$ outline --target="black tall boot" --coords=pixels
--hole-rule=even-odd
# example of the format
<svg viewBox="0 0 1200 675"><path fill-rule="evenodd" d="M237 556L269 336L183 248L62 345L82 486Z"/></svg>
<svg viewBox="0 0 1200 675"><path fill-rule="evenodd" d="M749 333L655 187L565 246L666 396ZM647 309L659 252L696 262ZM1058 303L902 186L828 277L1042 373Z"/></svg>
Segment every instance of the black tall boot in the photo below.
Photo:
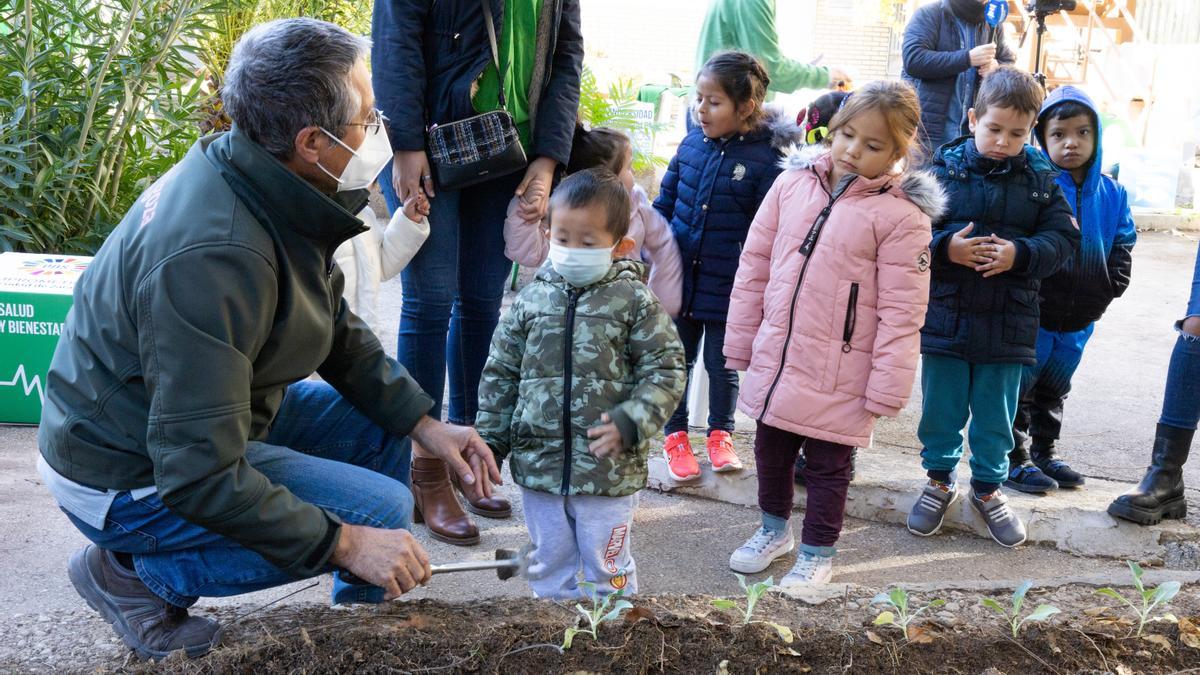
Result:
<svg viewBox="0 0 1200 675"><path fill-rule="evenodd" d="M1158 424L1152 454L1152 462L1141 482L1135 489L1120 496L1110 504L1107 510L1110 515L1144 525L1153 525L1164 519L1182 519L1186 514L1186 501L1184 489L1182 468L1187 459L1195 430Z"/></svg>

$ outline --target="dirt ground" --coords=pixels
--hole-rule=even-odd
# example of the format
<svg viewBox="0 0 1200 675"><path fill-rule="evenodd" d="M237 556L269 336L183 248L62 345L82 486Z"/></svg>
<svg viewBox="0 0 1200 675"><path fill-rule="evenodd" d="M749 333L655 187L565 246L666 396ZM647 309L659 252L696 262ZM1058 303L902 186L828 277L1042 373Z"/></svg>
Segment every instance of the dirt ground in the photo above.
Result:
<svg viewBox="0 0 1200 675"><path fill-rule="evenodd" d="M717 610L706 596L658 596L638 599L622 619L601 625L599 640L579 634L569 650L560 649L564 630L581 619L573 607L527 599L510 599L471 604L447 604L430 600L348 610L309 607L277 609L232 625L224 638L224 645L202 659L106 668L95 672L161 672L187 674L239 672L274 673L534 673L545 672L696 673L831 673L925 672L936 673L1178 673L1200 664L1200 597L1187 588L1168 609L1178 620L1149 623L1142 638L1130 634L1136 627L1115 600L1099 596L1093 587L1072 586L1030 592L1025 612L1044 602L1063 610L1047 624L1027 623L1016 641L995 612L980 605L981 594L965 592L913 593L914 609L939 598L947 604L920 615L906 641L898 628L871 625L883 607L870 604L871 595L848 595L813 607L779 594L769 594L758 604L751 624L742 624L743 598L736 598L737 610ZM990 596L1007 606L1007 593ZM790 640L768 621L784 626Z"/></svg>

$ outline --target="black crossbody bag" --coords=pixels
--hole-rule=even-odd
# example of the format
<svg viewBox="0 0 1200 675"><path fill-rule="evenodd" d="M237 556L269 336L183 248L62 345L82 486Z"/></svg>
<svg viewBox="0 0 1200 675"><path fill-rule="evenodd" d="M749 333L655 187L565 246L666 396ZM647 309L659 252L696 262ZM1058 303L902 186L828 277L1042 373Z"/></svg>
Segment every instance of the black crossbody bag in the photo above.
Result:
<svg viewBox="0 0 1200 675"><path fill-rule="evenodd" d="M457 190L522 170L527 166L527 158L513 118L507 111L504 93L504 75L499 62L497 41L491 9L488 0L481 0L493 61L497 70L499 110L484 113L443 125L436 125L427 132L427 149L433 175L439 190Z"/></svg>

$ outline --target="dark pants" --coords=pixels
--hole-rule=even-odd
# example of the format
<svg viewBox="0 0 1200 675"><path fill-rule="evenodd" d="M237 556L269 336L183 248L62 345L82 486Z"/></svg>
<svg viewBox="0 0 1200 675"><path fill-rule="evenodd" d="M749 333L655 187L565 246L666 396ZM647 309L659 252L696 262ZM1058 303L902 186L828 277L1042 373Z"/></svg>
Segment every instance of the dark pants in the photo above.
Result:
<svg viewBox="0 0 1200 675"><path fill-rule="evenodd" d="M758 422L754 448L758 482L758 499L761 510L771 515L786 519L790 516L794 498L793 467L799 452L804 449L807 462L804 472L807 489L807 501L800 543L808 546L827 547L835 545L842 529L848 488L851 479L853 447L807 437L783 430Z"/></svg>
<svg viewBox="0 0 1200 675"><path fill-rule="evenodd" d="M402 300L397 359L436 403L429 416L439 419L447 380L449 391L447 419L455 424L474 425L477 408L479 382L499 316L504 284L512 265L504 255L503 223L508 205L523 175L519 172L457 191L438 191L431 204L429 237L401 274ZM390 162L378 180L389 209L393 212L402 207L391 184L392 171Z"/></svg>
<svg viewBox="0 0 1200 675"><path fill-rule="evenodd" d="M1086 329L1073 332L1055 332L1039 329L1036 347L1038 364L1024 367L1021 380L1021 393L1013 430L1015 447L1026 448L1032 436L1034 447L1045 450L1060 438L1064 403L1071 390L1072 377L1080 364L1083 351L1094 330L1094 324L1090 324Z"/></svg>
<svg viewBox="0 0 1200 675"><path fill-rule="evenodd" d="M708 431L720 430L730 432L734 430L734 413L739 387L738 373L725 367L723 351L726 323L719 321L704 321L680 317L675 322L678 333L685 350L686 365L689 373L689 389L691 384L690 374L698 355L699 344L703 336L704 346L703 363L709 379L709 404ZM665 427L665 434L688 430L688 413L686 393Z"/></svg>

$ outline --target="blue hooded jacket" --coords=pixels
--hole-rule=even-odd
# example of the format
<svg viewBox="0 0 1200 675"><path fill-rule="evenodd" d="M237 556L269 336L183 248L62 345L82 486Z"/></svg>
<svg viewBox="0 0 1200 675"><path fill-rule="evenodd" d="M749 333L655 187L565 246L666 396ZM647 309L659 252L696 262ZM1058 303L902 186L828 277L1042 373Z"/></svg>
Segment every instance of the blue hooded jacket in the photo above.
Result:
<svg viewBox="0 0 1200 675"><path fill-rule="evenodd" d="M1050 93L1043 104L1034 134L1049 159L1045 137L1051 109L1069 101L1082 105L1090 112L1094 129L1095 148L1084 183L1078 186L1069 171L1062 171L1056 179L1064 195L1072 207L1082 235L1081 244L1073 257L1056 273L1043 281L1041 288L1041 326L1048 331L1072 332L1081 330L1100 318L1112 300L1124 293L1130 282L1132 250L1136 240L1136 232L1125 189L1111 178L1102 174L1101 123L1092 100L1081 90L1073 86L1062 86Z"/></svg>

